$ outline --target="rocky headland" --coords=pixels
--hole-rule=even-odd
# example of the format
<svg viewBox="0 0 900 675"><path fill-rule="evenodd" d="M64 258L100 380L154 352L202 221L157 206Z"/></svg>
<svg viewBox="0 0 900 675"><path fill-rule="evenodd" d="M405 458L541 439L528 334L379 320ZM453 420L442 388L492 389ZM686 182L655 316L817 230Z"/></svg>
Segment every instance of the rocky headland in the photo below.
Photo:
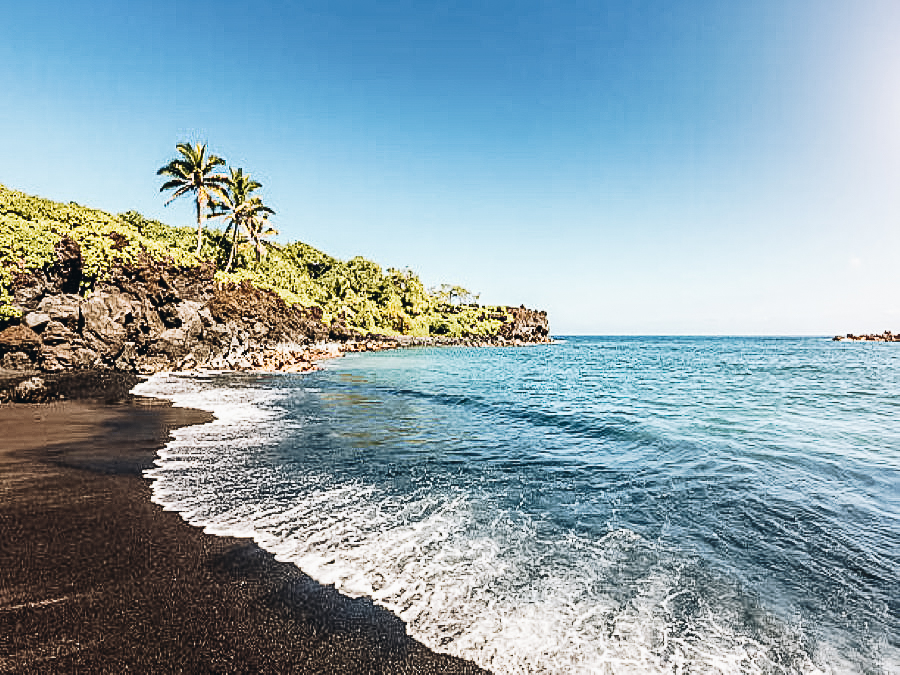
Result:
<svg viewBox="0 0 900 675"><path fill-rule="evenodd" d="M64 236L55 247L56 262L50 269L21 275L15 278L13 304L22 317L0 332L0 362L5 373L0 382L5 400L36 401L64 394L61 375L84 371L147 375L162 371L216 370L301 372L315 368L315 362L347 352L434 345L519 345L549 341L549 326L546 312L510 307L489 317L504 323L495 337L419 337L365 333L336 318L326 324L321 308L289 305L277 293L248 284L216 283L212 265L184 268L165 262L147 260L137 264L117 266L85 296L78 292L82 279L82 261L78 242Z"/></svg>

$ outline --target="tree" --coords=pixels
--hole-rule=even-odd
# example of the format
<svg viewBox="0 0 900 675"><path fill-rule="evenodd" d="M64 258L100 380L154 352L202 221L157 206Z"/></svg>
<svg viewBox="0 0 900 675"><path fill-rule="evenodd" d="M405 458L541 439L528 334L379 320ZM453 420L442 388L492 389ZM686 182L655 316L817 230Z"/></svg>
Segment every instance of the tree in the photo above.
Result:
<svg viewBox="0 0 900 675"><path fill-rule="evenodd" d="M249 173L245 174L241 168L235 169L231 168L225 183L225 189L219 200L212 203L214 215L227 217L226 236L231 230L231 247L225 271L230 271L234 258L238 233L242 230L249 241L257 247L257 262L260 258L262 243L260 238L277 232L258 223L264 221L270 215L274 215L274 211L263 204L260 198L250 194L262 186L258 181L252 179Z"/></svg>
<svg viewBox="0 0 900 675"><path fill-rule="evenodd" d="M458 285L442 284L439 288L432 290L432 293L437 297L439 301L446 304L453 305L455 299L457 305L466 304L478 300L479 296Z"/></svg>
<svg viewBox="0 0 900 675"><path fill-rule="evenodd" d="M268 215L275 214L273 210L267 207L263 206L259 198L252 198L253 207L248 212L247 217L242 220L247 240L254 248L256 256L256 262L259 263L261 259L265 254L265 246L268 242L264 241L262 237L268 237L278 234L278 231L271 227L268 222Z"/></svg>
<svg viewBox="0 0 900 675"><path fill-rule="evenodd" d="M157 171L158 174L172 177L161 186L160 191L174 190L174 195L166 202L166 206L175 199L185 194L191 193L195 196L198 231L196 254L201 254L203 228L207 209L212 200L224 196L227 176L215 172L217 167L225 165L225 160L213 154L207 155L206 144L179 143L175 146L181 156L174 159Z"/></svg>

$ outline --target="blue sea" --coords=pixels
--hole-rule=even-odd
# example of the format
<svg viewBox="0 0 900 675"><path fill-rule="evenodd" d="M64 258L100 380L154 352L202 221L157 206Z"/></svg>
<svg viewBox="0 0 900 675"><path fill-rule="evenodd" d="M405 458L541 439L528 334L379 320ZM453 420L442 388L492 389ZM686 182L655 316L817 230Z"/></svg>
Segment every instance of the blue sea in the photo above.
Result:
<svg viewBox="0 0 900 675"><path fill-rule="evenodd" d="M458 655L499 673L900 673L900 344L835 343L822 338L571 337L554 344L517 348L427 348L345 356L308 375L244 374L157 375L136 390L215 413L215 423L179 429L151 472L154 500L213 533L247 536L317 579L354 596L365 595L403 619L410 634L437 651Z"/></svg>

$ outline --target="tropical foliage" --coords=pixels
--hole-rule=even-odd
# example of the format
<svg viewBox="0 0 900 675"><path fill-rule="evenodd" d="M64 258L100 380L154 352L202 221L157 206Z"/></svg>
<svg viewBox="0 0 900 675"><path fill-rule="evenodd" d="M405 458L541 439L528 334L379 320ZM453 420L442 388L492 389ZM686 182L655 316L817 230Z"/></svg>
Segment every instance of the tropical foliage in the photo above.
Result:
<svg viewBox="0 0 900 675"><path fill-rule="evenodd" d="M141 259L168 260L181 267L199 266L203 260L212 260L221 271L215 277L221 283L249 281L253 285L275 291L289 303L322 306L326 319L343 318L348 326L379 333L452 336L489 336L497 333L505 317L505 309L461 303L472 298L466 290L451 286L429 292L412 270L383 269L373 262L359 256L344 262L302 242L257 244L245 230L234 235L233 212L222 221L226 229L209 228L201 243L200 256L196 252L194 227L174 227L145 217L133 211L115 215L73 204L61 204L0 186L0 327L17 316L10 302L15 277L51 268L55 261L54 246L66 234L79 243L84 261L83 292L105 277L115 265L134 263ZM266 226L270 210L259 213L259 222ZM235 196L228 187L231 203L235 205ZM245 245L232 245L243 236ZM255 188L247 191L252 201ZM261 246L267 255L257 254Z"/></svg>

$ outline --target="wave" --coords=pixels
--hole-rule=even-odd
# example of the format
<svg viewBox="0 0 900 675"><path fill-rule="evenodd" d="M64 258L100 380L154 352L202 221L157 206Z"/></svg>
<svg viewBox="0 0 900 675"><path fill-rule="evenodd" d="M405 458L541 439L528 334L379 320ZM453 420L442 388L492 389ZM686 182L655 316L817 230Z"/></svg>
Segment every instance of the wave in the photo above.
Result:
<svg viewBox="0 0 900 675"><path fill-rule="evenodd" d="M137 386L135 393L166 398L178 405L210 410L217 418L210 424L177 430L148 477L152 479L154 500L211 533L251 537L280 560L294 563L320 583L333 584L348 595L366 595L405 621L411 634L431 648L466 658L497 673L692 672L749 673L822 672L819 663L841 664L841 657L797 625L779 620L737 582L709 566L699 555L690 554L621 526L597 535L559 527L552 515L510 507L509 486L475 482L456 483L421 477L399 493L363 476L343 476L324 465L283 462L282 450L311 430L326 439L331 430L317 426L315 378L293 380L293 387L267 377L187 377L162 375ZM609 429L528 413L527 420L602 436ZM431 397L448 405L483 405L471 397ZM314 411L305 417L291 414L299 396ZM612 429L634 443L629 429ZM501 414L516 417L507 407Z"/></svg>

